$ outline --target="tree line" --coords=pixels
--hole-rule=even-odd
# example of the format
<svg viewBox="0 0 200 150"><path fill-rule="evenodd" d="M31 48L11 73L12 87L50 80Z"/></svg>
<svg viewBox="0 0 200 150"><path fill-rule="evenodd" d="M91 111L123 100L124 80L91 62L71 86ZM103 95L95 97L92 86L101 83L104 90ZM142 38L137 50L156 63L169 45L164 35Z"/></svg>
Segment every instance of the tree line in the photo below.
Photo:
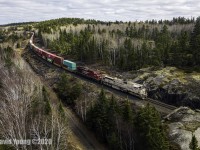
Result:
<svg viewBox="0 0 200 150"><path fill-rule="evenodd" d="M173 26L168 25L166 22L153 26L149 23L120 23L119 28L116 23L111 23L102 25L98 22L90 22L79 32L74 29L67 30L61 30L58 25L56 30L48 26L49 30L48 32L42 28L39 28L38 34L46 44L46 46L63 55L70 55L70 56L87 63L101 62L104 64L124 70L134 70L150 66L174 66L182 68L191 68L191 70L199 70L200 61L199 56L199 42L200 30L199 32L200 24L200 16L194 21L187 21L190 26L186 29L185 23L181 23L182 18L174 19L175 24L179 23L179 30L172 30ZM57 31L59 34L59 38L54 40L43 37L44 33L52 34ZM81 21L84 25L85 21ZM182 27L181 24L185 24ZM125 26L126 28L122 30Z"/></svg>

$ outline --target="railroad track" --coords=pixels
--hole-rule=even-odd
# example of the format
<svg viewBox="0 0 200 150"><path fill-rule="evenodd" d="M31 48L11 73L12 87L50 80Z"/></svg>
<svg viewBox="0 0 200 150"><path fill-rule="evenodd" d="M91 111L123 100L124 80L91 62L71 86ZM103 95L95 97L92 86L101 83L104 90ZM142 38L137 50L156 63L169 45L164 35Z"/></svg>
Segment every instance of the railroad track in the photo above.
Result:
<svg viewBox="0 0 200 150"><path fill-rule="evenodd" d="M152 104L156 107L158 106L161 108L157 111L162 111L166 114L167 114L176 109L177 107L161 102L150 98L146 98L145 100L140 99L137 95L134 95L130 94L117 90L105 85L100 84L100 83L93 80L91 80L75 73L71 72L54 65L50 63L38 56L31 50L27 51L30 52L33 57L31 58L36 59L37 59L38 63L42 63L43 64L42 71L43 73L46 69L51 68L53 68L58 70L60 72L67 72L73 76L80 79L85 81L88 82L92 83L100 87L102 87L109 91L111 91L113 93L123 97L125 98L129 97L128 98L133 100L136 101L144 102ZM38 74L40 73L38 72L37 72Z"/></svg>
<svg viewBox="0 0 200 150"><path fill-rule="evenodd" d="M174 110L178 107L175 107L175 106L164 103L150 98L146 98L148 99L144 100L153 104L155 104L161 106L162 106L171 110Z"/></svg>

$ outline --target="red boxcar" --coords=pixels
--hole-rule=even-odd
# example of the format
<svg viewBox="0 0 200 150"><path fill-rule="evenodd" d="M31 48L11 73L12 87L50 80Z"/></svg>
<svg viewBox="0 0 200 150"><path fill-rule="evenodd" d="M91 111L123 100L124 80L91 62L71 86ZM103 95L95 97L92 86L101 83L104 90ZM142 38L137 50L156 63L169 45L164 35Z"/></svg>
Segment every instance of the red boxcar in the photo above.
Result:
<svg viewBox="0 0 200 150"><path fill-rule="evenodd" d="M39 49L42 53L42 57L43 59L47 59L47 57L48 53L45 51L41 49Z"/></svg>
<svg viewBox="0 0 200 150"><path fill-rule="evenodd" d="M56 55L43 50L42 51L42 57L46 59L46 60L59 66L62 66L64 58L60 57Z"/></svg>
<svg viewBox="0 0 200 150"><path fill-rule="evenodd" d="M60 57L55 55L53 62L53 63L58 65L61 66L63 65L64 58Z"/></svg>
<svg viewBox="0 0 200 150"><path fill-rule="evenodd" d="M40 57L42 54L42 50L37 47L38 46L33 45L33 49Z"/></svg>
<svg viewBox="0 0 200 150"><path fill-rule="evenodd" d="M33 49L37 54L38 55L44 59L59 66L62 66L63 64L64 58L58 56L54 54L48 52L34 45L33 48Z"/></svg>
<svg viewBox="0 0 200 150"><path fill-rule="evenodd" d="M101 80L102 76L101 74L86 67L79 66L78 68L77 66L77 72L85 76L96 80L99 81Z"/></svg>

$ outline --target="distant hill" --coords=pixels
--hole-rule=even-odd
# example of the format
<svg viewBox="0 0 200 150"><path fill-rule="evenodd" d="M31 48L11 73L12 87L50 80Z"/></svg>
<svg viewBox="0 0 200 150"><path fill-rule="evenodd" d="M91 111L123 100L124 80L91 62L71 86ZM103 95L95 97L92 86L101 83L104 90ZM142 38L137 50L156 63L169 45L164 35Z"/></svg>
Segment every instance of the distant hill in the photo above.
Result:
<svg viewBox="0 0 200 150"><path fill-rule="evenodd" d="M25 25L36 23L38 22L21 22L19 23L13 23L0 25L0 27L14 26Z"/></svg>

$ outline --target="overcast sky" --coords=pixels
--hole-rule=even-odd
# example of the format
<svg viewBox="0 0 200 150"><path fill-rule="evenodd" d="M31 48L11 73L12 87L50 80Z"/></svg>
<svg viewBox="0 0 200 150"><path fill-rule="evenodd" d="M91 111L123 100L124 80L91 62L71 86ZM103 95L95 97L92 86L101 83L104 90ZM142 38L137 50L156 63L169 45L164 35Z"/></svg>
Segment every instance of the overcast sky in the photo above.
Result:
<svg viewBox="0 0 200 150"><path fill-rule="evenodd" d="M159 19L171 19L174 17L183 16L187 18L193 17L197 17L200 13L200 0L0 0L0 24L19 22L36 21L47 20L55 18L68 17L72 17L90 19L94 19L106 21L113 21L118 20L127 21Z"/></svg>

